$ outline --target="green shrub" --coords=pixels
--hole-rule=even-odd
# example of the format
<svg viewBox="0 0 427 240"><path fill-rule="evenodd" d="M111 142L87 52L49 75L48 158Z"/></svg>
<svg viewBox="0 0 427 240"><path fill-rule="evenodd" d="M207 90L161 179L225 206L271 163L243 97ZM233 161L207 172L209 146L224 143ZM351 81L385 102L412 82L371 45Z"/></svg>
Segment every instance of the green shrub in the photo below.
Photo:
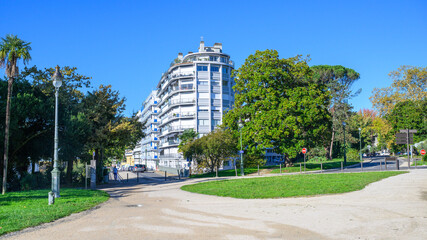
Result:
<svg viewBox="0 0 427 240"><path fill-rule="evenodd" d="M360 159L359 151L355 149L349 149L347 153L347 159L348 159L352 161L359 161Z"/></svg>
<svg viewBox="0 0 427 240"><path fill-rule="evenodd" d="M50 182L47 176L47 174L39 173L41 172L37 172L33 174L25 174L20 180L21 191L22 190L24 191L29 190L44 189L49 188L50 184Z"/></svg>
<svg viewBox="0 0 427 240"><path fill-rule="evenodd" d="M322 161L326 161L326 152L325 148L321 147L314 147L316 148L309 149L308 153L307 151L307 156L309 157L310 161L315 161L317 162Z"/></svg>

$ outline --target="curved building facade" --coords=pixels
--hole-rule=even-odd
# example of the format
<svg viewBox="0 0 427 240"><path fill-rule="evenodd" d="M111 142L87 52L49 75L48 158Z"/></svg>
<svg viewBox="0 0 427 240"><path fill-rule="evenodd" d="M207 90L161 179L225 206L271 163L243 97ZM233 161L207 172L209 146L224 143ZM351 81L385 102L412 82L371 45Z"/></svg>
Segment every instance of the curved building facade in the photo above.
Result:
<svg viewBox="0 0 427 240"><path fill-rule="evenodd" d="M222 123L222 117L225 112L233 106L234 100L234 94L232 90L233 82L231 78L231 72L234 68L234 63L230 60L230 56L222 52L222 44L216 43L211 47L205 46L201 40L198 52L190 52L186 55L179 53L177 58L172 62L170 68L162 76L157 86L156 97L158 101L156 106L158 111L156 116L158 120L158 130L157 134L159 142L157 152L160 166L175 168L183 168L188 166L187 161L183 159L182 154L178 153L179 137L185 129L193 129L201 136L208 133Z"/></svg>

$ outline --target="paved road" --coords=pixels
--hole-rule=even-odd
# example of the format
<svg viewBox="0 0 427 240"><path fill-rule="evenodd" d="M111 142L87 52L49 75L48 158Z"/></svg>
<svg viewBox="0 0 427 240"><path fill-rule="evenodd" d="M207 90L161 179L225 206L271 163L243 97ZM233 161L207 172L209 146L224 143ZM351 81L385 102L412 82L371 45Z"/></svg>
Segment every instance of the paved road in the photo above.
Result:
<svg viewBox="0 0 427 240"><path fill-rule="evenodd" d="M206 179L192 179L185 181L163 181L160 176L146 174L137 185L136 179L125 184L117 184L103 187L111 195L111 199L98 208L88 212L76 214L66 218L12 235L6 236L11 239L50 239L54 240L69 239L237 239L427 239L427 169L419 169L368 185L365 189L351 193L301 198L267 199L254 199L248 200L193 194L179 189L184 184L206 181Z"/></svg>

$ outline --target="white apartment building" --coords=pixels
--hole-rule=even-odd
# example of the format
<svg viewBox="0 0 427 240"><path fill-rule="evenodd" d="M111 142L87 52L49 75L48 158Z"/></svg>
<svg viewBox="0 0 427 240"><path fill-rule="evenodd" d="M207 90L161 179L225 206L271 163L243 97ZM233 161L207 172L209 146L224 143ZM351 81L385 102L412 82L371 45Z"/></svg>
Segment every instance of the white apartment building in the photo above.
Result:
<svg viewBox="0 0 427 240"><path fill-rule="evenodd" d="M187 161L183 159L182 154L178 153L179 137L185 129L193 129L201 136L208 133L221 123L223 114L233 106L234 101L233 82L231 78L231 72L235 67L229 55L222 53L222 43L216 43L211 47L205 46L202 40L197 53L190 52L186 55L179 53L177 58L171 63L170 67L162 76L157 86L157 91L152 93L145 102L150 109L145 106L142 112L142 121L150 116L151 123L146 140L143 140L143 150L146 145L154 160L158 158L160 166L171 168L184 168L188 166ZM150 99L154 100L151 105Z"/></svg>
<svg viewBox="0 0 427 240"><path fill-rule="evenodd" d="M133 151L134 158L136 163L146 164L147 168L150 170L156 170L158 166L159 129L159 123L158 114L159 110L158 105L159 101L157 97L157 90L150 92L150 94L143 103L143 107L137 114L140 122L145 123L146 128L144 131L146 137L141 140L138 144Z"/></svg>

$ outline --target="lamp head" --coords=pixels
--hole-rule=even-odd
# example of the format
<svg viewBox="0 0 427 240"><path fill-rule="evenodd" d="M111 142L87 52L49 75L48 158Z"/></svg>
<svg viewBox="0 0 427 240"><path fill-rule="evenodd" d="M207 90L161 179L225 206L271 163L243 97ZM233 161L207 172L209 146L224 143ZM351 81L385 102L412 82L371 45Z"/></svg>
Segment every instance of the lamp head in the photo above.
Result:
<svg viewBox="0 0 427 240"><path fill-rule="evenodd" d="M242 118L239 118L238 127L240 128L244 127L243 126L241 119Z"/></svg>
<svg viewBox="0 0 427 240"><path fill-rule="evenodd" d="M63 77L59 69L59 67L57 64L56 69L54 75L52 76L53 84L55 88L58 88L62 86L62 83Z"/></svg>

